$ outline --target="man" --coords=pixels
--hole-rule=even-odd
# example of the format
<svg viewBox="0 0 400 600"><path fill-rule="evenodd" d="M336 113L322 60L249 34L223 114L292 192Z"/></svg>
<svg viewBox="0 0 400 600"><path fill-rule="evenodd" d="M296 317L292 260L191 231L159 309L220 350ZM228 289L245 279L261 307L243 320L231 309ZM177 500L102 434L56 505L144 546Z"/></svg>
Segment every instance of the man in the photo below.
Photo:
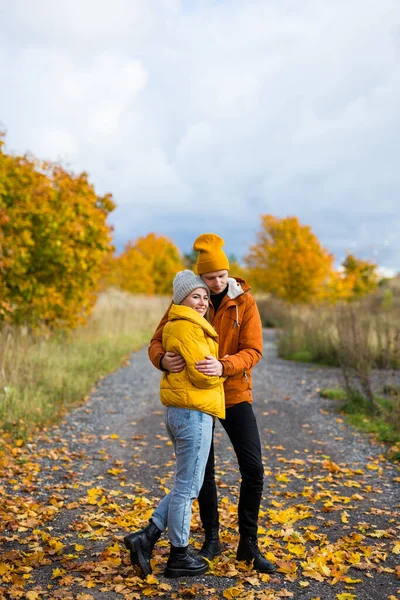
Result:
<svg viewBox="0 0 400 600"><path fill-rule="evenodd" d="M224 384L226 411L226 418L220 421L228 435L236 454L242 479L238 509L239 532L240 536L236 559L252 563L255 570L270 573L275 572L275 566L262 555L258 547L257 534L259 510L263 486L263 469L259 433L252 407L252 367L262 358L262 333L260 317L254 298L249 293L250 287L242 280L229 277L229 262L223 250L224 240L216 234L202 234L195 240L193 248L199 252L196 270L211 290L210 321L219 335L220 353L219 360L210 356L195 365L199 371L210 376L227 376ZM220 553L218 506L214 467L214 448L212 443L203 485L199 497L200 516L205 530L205 540L199 554L210 560ZM184 368L185 362L181 356L162 350L162 330L168 318L166 311L149 345L149 356L154 366L164 371L179 372ZM152 549L161 532L155 530L152 522L148 527L136 534L131 534L140 548L150 561ZM135 556L131 552L131 560L135 565Z"/></svg>

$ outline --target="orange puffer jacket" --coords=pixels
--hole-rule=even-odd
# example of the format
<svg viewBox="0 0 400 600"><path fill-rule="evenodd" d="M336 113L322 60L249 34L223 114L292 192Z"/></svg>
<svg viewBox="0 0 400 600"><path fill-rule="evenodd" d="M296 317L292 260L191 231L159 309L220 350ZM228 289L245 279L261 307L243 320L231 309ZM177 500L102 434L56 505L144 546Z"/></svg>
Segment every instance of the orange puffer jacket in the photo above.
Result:
<svg viewBox="0 0 400 600"><path fill-rule="evenodd" d="M252 403L252 367L262 358L262 329L260 317L255 300L249 293L250 287L241 279L228 277L228 291L214 317L214 309L210 307L210 320L219 337L219 356L224 368L224 374L227 378L224 384L226 408L245 401ZM169 308L157 327L149 346L149 357L154 366L160 369L160 361L165 353L162 346L162 334L163 328L168 318Z"/></svg>

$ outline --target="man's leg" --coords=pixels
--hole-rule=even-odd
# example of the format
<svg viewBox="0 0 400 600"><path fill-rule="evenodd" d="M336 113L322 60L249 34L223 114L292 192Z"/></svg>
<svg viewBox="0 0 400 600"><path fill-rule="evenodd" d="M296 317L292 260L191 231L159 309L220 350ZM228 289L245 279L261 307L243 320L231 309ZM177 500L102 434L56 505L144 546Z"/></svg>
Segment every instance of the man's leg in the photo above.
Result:
<svg viewBox="0 0 400 600"><path fill-rule="evenodd" d="M214 444L213 439L211 445L206 467L204 481L198 499L201 520L205 531L205 540L201 549L200 554L210 560L221 552L221 548L219 540L219 527L218 504L217 491L215 479ZM214 434L215 423L212 430Z"/></svg>
<svg viewBox="0 0 400 600"><path fill-rule="evenodd" d="M209 530L213 528L218 528L219 524L217 491L215 479L214 450L214 440L212 438L210 450L206 466L203 484L198 497L200 515L203 526L205 530ZM213 433L214 435L215 424L213 426Z"/></svg>
<svg viewBox="0 0 400 600"><path fill-rule="evenodd" d="M226 418L220 421L232 444L236 454L242 479L240 489L240 494L238 510L239 530L240 535L257 536L258 517L263 487L263 481L264 471L262 461L261 446L258 428L251 404L244 402L231 407L226 410Z"/></svg>
<svg viewBox="0 0 400 600"><path fill-rule="evenodd" d="M257 533L259 511L262 493L264 472L262 461L261 444L257 424L251 404L244 402L231 407L226 410L226 418L221 423L228 435L236 454L242 479L240 489L238 513L240 539L237 556L238 560L254 561L254 568L259 571L272 573L275 569L274 565L265 559L258 550Z"/></svg>

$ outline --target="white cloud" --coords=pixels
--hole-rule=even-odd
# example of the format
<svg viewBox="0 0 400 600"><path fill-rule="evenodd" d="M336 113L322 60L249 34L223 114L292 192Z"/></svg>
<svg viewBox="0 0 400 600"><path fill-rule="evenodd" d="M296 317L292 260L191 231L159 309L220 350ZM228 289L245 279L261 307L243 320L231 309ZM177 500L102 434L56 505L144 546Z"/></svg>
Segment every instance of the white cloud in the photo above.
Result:
<svg viewBox="0 0 400 600"><path fill-rule="evenodd" d="M0 20L0 59L3 89L0 99L0 117L8 131L8 147L21 153L28 149L44 158L67 159L75 170L88 170L99 192L112 191L119 207L113 215L117 244L151 231L168 234L187 252L192 235L214 229L226 237L228 251L241 255L254 240L261 214L297 214L302 222L310 224L321 240L339 259L354 241L354 252L377 260L385 267L400 269L399 147L400 103L400 6L389 0L340 0L334 3L255 0L251 3L177 0L113 0L73 0L61 2L17 0L1 10Z"/></svg>

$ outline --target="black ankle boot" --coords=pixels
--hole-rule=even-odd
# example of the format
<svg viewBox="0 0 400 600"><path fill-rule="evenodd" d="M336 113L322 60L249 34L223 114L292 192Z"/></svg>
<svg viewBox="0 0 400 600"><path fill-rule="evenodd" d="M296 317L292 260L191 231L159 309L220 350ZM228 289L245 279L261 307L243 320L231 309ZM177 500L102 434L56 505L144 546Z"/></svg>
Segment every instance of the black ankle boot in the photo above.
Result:
<svg viewBox="0 0 400 600"><path fill-rule="evenodd" d="M274 564L262 556L258 546L257 536L242 536L240 539L237 551L237 560L241 561L245 561L249 563L253 560L253 569L263 573L274 573L276 569Z"/></svg>
<svg viewBox="0 0 400 600"><path fill-rule="evenodd" d="M205 531L205 539L203 544L199 552L199 555L210 560L221 553L221 546L219 538L219 527Z"/></svg>
<svg viewBox="0 0 400 600"><path fill-rule="evenodd" d="M151 520L150 524L146 527L138 532L132 533L124 537L124 542L126 547L130 552L130 557L132 565L138 568L139 574L143 578L152 573L152 569L150 563L153 547L159 538L162 532Z"/></svg>
<svg viewBox="0 0 400 600"><path fill-rule="evenodd" d="M169 578L175 578L185 576L193 576L205 573L208 569L208 564L198 555L191 555L188 551L188 546L184 547L175 547L171 545L169 558L168 559L164 575Z"/></svg>

